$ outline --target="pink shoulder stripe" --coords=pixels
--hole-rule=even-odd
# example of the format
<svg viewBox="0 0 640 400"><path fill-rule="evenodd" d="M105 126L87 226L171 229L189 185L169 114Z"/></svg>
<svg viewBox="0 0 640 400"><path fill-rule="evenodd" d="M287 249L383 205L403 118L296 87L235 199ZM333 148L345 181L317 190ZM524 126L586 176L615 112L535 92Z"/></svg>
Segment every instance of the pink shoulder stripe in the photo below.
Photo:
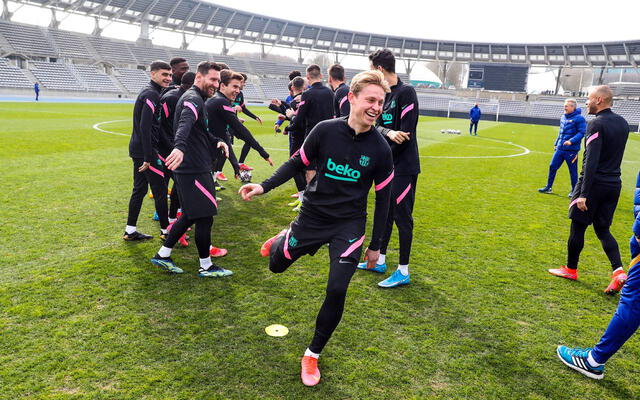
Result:
<svg viewBox="0 0 640 400"><path fill-rule="evenodd" d="M410 111L414 109L415 103L413 103L408 106L402 111L400 119L402 119L405 115L406 114Z"/></svg>
<svg viewBox="0 0 640 400"><path fill-rule="evenodd" d="M339 104L339 108L341 108L346 101L348 100L348 96L345 95L341 100Z"/></svg>
<svg viewBox="0 0 640 400"><path fill-rule="evenodd" d="M151 109L153 114L154 112L155 114L155 107L152 101L151 103L151 100L147 99L146 99L146 103Z"/></svg>
<svg viewBox="0 0 640 400"><path fill-rule="evenodd" d="M223 105L223 109L227 111L235 113L235 109L232 107L228 107L230 106Z"/></svg>
<svg viewBox="0 0 640 400"><path fill-rule="evenodd" d="M183 105L191 109L194 114L195 114L196 120L198 119L198 113L196 107L190 102L185 101Z"/></svg>
<svg viewBox="0 0 640 400"><path fill-rule="evenodd" d="M300 150L300 155L304 165L307 166L309 166L310 163L304 151L303 147L300 147L299 152Z"/></svg>
<svg viewBox="0 0 640 400"><path fill-rule="evenodd" d="M167 104L163 102L162 107L165 114L165 117L169 118L169 113Z"/></svg>
<svg viewBox="0 0 640 400"><path fill-rule="evenodd" d="M588 146L591 142L599 137L599 132L597 132L588 137L585 147L586 146Z"/></svg>

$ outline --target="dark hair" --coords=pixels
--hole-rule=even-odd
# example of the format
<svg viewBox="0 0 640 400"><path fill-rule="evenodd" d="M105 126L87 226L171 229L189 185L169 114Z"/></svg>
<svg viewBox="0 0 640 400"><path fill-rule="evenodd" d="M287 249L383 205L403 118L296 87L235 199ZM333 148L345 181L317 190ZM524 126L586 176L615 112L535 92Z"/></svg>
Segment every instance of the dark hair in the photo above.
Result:
<svg viewBox="0 0 640 400"><path fill-rule="evenodd" d="M379 66L389 73L395 73L395 58L391 50L387 49L379 49L369 55L369 59L375 68Z"/></svg>
<svg viewBox="0 0 640 400"><path fill-rule="evenodd" d="M300 77L295 77L291 82L292 87L298 89L304 88L305 82L304 78Z"/></svg>
<svg viewBox="0 0 640 400"><path fill-rule="evenodd" d="M237 80L242 81L242 75L236 72L229 69L226 69L221 71L220 79L220 83L225 85L226 87L233 80Z"/></svg>
<svg viewBox="0 0 640 400"><path fill-rule="evenodd" d="M190 72L187 72L182 76L181 83L182 86L188 86L188 87L192 86L195 80L195 74L196 73L188 71Z"/></svg>
<svg viewBox="0 0 640 400"><path fill-rule="evenodd" d="M333 64L329 69L329 74L332 79L338 81L344 81L345 79L345 71L344 67L339 64Z"/></svg>
<svg viewBox="0 0 640 400"><path fill-rule="evenodd" d="M171 70L171 66L164 61L158 60L153 62L150 65L150 71L165 70Z"/></svg>
<svg viewBox="0 0 640 400"><path fill-rule="evenodd" d="M291 80L288 84L288 90L291 91L292 89L292 82Z"/></svg>
<svg viewBox="0 0 640 400"><path fill-rule="evenodd" d="M313 79L318 79L321 75L321 71L320 67L316 64L310 64L306 69L307 74Z"/></svg>
<svg viewBox="0 0 640 400"><path fill-rule="evenodd" d="M180 63L187 62L187 61L185 58L181 57L175 57L171 59L169 63L171 67L173 67Z"/></svg>
<svg viewBox="0 0 640 400"><path fill-rule="evenodd" d="M240 75L244 78L242 79L246 82L248 79L248 78L247 74L243 73L240 73Z"/></svg>
<svg viewBox="0 0 640 400"><path fill-rule="evenodd" d="M207 75L211 69L213 69L217 71L221 71L221 66L217 63L210 61L203 61L198 64L197 68L197 72L203 75Z"/></svg>
<svg viewBox="0 0 640 400"><path fill-rule="evenodd" d="M222 62L217 62L217 63L221 68L221 70L228 70L230 69L228 65L226 63Z"/></svg>
<svg viewBox="0 0 640 400"><path fill-rule="evenodd" d="M296 77L298 77L302 75L300 71L298 70L294 70L290 72L288 76L289 80L291 81Z"/></svg>

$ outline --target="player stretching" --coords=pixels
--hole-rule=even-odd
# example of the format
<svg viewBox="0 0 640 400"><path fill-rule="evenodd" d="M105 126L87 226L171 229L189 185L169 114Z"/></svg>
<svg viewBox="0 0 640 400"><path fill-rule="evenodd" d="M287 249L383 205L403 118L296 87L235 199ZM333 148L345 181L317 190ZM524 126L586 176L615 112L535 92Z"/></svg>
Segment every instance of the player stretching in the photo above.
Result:
<svg viewBox="0 0 640 400"><path fill-rule="evenodd" d="M218 157L221 149L228 155L228 146L209 132L207 125L207 112L205 106L205 99L213 95L218 86L220 77L220 66L212 62L202 62L198 65L194 85L179 100L176 106L174 122L175 128L175 147L166 160L167 168L171 170L178 186L183 212L174 224L164 244L151 260L154 265L173 273L180 273L184 271L176 266L171 257L172 248L191 225L195 224L195 240L200 260L199 277L218 277L232 275L231 271L222 268L212 263L210 257L211 231L213 223L213 216L217 214L217 206L212 171L213 160Z"/></svg>
<svg viewBox="0 0 640 400"><path fill-rule="evenodd" d="M245 73L240 73L243 79L242 80L240 91L234 100L233 105L237 113L242 112L246 115L250 117L258 122L262 125L262 119L251 112L246 106L243 91L247 83L248 77ZM253 170L253 168L245 164L245 161L252 146L249 143L245 142L241 150L239 161L240 169L243 170Z"/></svg>
<svg viewBox="0 0 640 400"><path fill-rule="evenodd" d="M392 52L386 48L372 53L369 57L372 69L380 70L391 87L391 92L386 95L383 112L377 126L391 145L394 160L395 176L392 183L392 194L386 227L381 246L381 254L375 266L370 260L359 264L357 268L382 273L386 273L386 254L394 223L397 225L399 237L399 260L398 269L390 276L377 284L381 287L388 288L410 284L409 264L413 234L413 209L418 175L420 171L420 165L416 133L419 114L417 96L412 86L405 85L399 78L395 72L395 58Z"/></svg>
<svg viewBox="0 0 640 400"><path fill-rule="evenodd" d="M628 277L622 290L618 307L605 332L598 343L594 348L571 348L564 346L557 346L557 354L563 363L573 369L593 379L603 379L605 364L637 330L640 325L640 189L640 174L638 174L634 203L634 211L636 215L636 219L633 225L633 235L630 240L631 260Z"/></svg>
<svg viewBox="0 0 640 400"><path fill-rule="evenodd" d="M133 113L133 128L129 146L129 154L133 161L133 189L129 203L127 224L123 239L129 241L152 239L152 236L138 232L136 228L137 221L144 198L150 185L154 198L156 211L158 215L161 228L161 238L166 237L168 224L167 186L164 177L164 167L158 153L158 136L159 124L155 114L156 110L160 103L160 92L171 83L171 66L164 61L154 61L150 66L151 80L147 86L141 91L136 100Z"/></svg>
<svg viewBox="0 0 640 400"><path fill-rule="evenodd" d="M240 92L242 77L241 75L229 69L224 69L220 75L220 87L218 91L211 99L207 100L206 104L209 120L208 124L210 132L226 142L229 147L230 158L236 177L239 173L239 166L231 147L231 136L230 131L232 131L234 136L247 143L253 148L271 165L274 165L269 155L264 149L256 140L249 130L241 123L237 116L236 111L232 103ZM217 171L221 171L222 162L219 162Z"/></svg>
<svg viewBox="0 0 640 400"><path fill-rule="evenodd" d="M610 228L621 190L620 167L629 133L629 127L626 120L611 110L613 93L608 86L599 86L588 95L587 105L589 114L595 114L596 118L588 123L582 170L569 207L569 217L572 221L568 243L567 265L557 269L549 269L549 274L577 281L578 276L577 269L580 254L584 246L584 237L587 227L592 224L612 267L613 272L611 281L604 293L610 294L619 292L627 278L623 269L618 244L610 232Z"/></svg>
<svg viewBox="0 0 640 400"><path fill-rule="evenodd" d="M330 267L325 299L317 316L315 334L301 361L301 378L304 385L312 386L320 382L320 373L317 366L318 357L341 319L348 286L362 252L366 220L367 198L371 186L375 182L376 197L373 230L366 256L375 261L378 257L381 237L386 217L390 195L390 182L393 178L393 163L389 146L373 125L381 113L385 94L390 90L382 74L376 71L365 71L353 78L348 99L351 104L351 111L348 117L321 122L311 131L299 152L281 166L272 177L260 184L247 184L240 188L239 192L245 201L269 191L283 184L311 163L315 163L318 172L305 191L301 212L288 228L264 243L260 251L262 255L270 257L269 267L272 272L282 273L299 258L306 254L314 254L324 244L329 243Z"/></svg>

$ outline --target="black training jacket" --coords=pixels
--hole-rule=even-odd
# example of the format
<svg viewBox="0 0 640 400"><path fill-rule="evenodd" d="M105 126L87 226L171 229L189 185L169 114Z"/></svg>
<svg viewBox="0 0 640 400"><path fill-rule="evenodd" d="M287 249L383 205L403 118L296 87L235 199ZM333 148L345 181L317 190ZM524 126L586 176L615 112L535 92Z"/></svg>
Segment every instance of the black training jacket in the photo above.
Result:
<svg viewBox="0 0 640 400"><path fill-rule="evenodd" d="M174 123L175 139L174 137L175 147L184 153L183 163L173 172L180 174L196 174L210 172L213 167L213 161L221 154L221 150L217 149L220 139L212 135L208 129L208 118L205 103L206 96L197 86L193 86L182 95L176 105Z"/></svg>
<svg viewBox="0 0 640 400"><path fill-rule="evenodd" d="M304 132L306 138L314 126L320 122L334 117L334 111L333 104L334 98L333 91L329 88L325 86L320 82L315 82L309 89L302 93L296 116L293 119L287 130L297 132Z"/></svg>
<svg viewBox="0 0 640 400"><path fill-rule="evenodd" d="M374 127L358 135L348 126L347 117L320 122L310 133L300 149L269 178L262 183L265 193L286 182L313 162L317 167L317 173L304 191L301 214L334 223L341 220L366 217L367 199L370 188L375 181L376 194L373 231L369 248L377 251L380 247L381 236L387 220L393 175L393 162L390 148L386 141Z"/></svg>
<svg viewBox="0 0 640 400"><path fill-rule="evenodd" d="M336 117L341 117L348 116L350 112L350 104L348 100L347 95L350 89L345 83L341 83L336 89L334 93L334 113Z"/></svg>
<svg viewBox="0 0 640 400"><path fill-rule="evenodd" d="M625 119L608 108L596 114L596 118L588 123L584 156L580 179L580 197L588 198L594 184L621 184L621 172L620 168L626 144L629 134L629 125Z"/></svg>
<svg viewBox="0 0 640 400"><path fill-rule="evenodd" d="M382 113L378 120L377 126L380 131L385 137L390 130L407 132L410 133L410 138L401 144L397 144L388 139L388 141L392 149L396 175L418 175L421 171L417 140L417 127L419 115L419 106L415 90L411 85L406 85L398 78L397 84L391 87L391 92L386 95Z"/></svg>
<svg viewBox="0 0 640 400"><path fill-rule="evenodd" d="M218 92L206 102L206 106L209 117L208 127L211 133L229 143L227 127L234 132L234 136L247 143L261 155L264 159L269 158L269 154L264 149L256 140L251 133L238 119L234 108L230 100L220 92Z"/></svg>
<svg viewBox="0 0 640 400"><path fill-rule="evenodd" d="M174 119L176 104L180 98L186 91L179 87L166 92L161 96L160 103L160 133L159 148L160 154L165 157L172 151L174 144Z"/></svg>
<svg viewBox="0 0 640 400"><path fill-rule="evenodd" d="M129 154L131 158L142 159L146 162L153 162L157 159L158 147L159 123L156 112L160 101L160 94L162 87L151 80L148 85L143 88L139 94L134 105L133 114L133 127L129 145Z"/></svg>

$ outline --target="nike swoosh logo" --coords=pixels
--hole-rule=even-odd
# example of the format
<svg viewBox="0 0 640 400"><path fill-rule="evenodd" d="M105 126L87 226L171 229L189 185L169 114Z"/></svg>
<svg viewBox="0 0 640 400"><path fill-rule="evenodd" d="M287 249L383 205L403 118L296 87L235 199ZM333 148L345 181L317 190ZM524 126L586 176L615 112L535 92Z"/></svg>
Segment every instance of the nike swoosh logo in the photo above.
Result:
<svg viewBox="0 0 640 400"><path fill-rule="evenodd" d="M352 243L356 240L358 239L356 238L350 240L347 242Z"/></svg>
<svg viewBox="0 0 640 400"><path fill-rule="evenodd" d="M341 259L340 258L339 263L344 263L342 264L348 263L352 263L349 261L344 261Z"/></svg>

